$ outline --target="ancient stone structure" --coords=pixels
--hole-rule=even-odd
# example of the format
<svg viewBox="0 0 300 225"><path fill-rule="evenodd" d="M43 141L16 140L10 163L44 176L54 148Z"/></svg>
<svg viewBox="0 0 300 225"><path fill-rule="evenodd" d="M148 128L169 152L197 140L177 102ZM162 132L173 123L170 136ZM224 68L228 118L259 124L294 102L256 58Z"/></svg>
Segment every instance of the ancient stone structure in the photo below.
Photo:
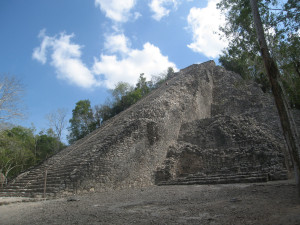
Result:
<svg viewBox="0 0 300 225"><path fill-rule="evenodd" d="M7 186L4 194L19 195L42 195L46 186L47 196L92 191L99 191L118 188L146 186L156 184L193 184L264 181L288 178L286 167L289 161L284 158L285 147L275 106L270 95L263 93L257 84L249 81L245 81L237 74L230 72L210 61L199 65L193 65L182 70L169 80L167 85L163 85L125 111L108 121L99 129L49 159L42 164L22 174Z"/></svg>

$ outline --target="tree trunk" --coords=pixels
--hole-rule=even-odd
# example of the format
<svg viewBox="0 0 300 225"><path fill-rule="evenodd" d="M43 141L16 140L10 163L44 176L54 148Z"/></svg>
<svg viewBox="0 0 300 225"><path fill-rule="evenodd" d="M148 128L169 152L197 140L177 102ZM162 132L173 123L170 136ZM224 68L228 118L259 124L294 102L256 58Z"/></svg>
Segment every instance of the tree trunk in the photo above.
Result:
<svg viewBox="0 0 300 225"><path fill-rule="evenodd" d="M270 82L276 105L278 110L279 115L283 132L289 151L289 153L293 161L295 172L295 176L297 184L299 198L300 196L300 188L299 184L300 176L300 170L299 172L300 164L299 156L300 148L299 141L297 131L291 114L288 108L283 89L278 79L279 79L280 73L277 66L275 61L273 60L271 56L266 42L262 24L260 16L258 9L257 0L250 0L251 9L252 9L253 20L255 27L262 57L264 61L265 68Z"/></svg>

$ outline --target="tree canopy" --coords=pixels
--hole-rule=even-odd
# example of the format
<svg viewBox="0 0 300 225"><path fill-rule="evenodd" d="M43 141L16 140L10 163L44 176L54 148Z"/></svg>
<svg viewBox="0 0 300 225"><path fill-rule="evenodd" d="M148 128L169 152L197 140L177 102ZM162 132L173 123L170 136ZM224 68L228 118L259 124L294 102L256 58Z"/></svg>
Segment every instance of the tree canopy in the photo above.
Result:
<svg viewBox="0 0 300 225"><path fill-rule="evenodd" d="M300 49L300 38L299 34L300 20L299 12L300 8L299 1L293 0L289 0L284 4L274 0L259 0L258 3L259 12L261 16L264 27L267 42L270 49L271 56L275 59L279 67L281 75L280 79L283 84L291 106L295 108L300 108L300 53L298 49ZM220 57L219 62L227 69L239 73L245 79L253 79L260 83L263 90L266 92L270 91L270 87L263 64L258 43L256 40L256 31L252 21L251 8L248 0L221 0L218 6L226 16L226 25L220 28L223 38L229 39L229 46L223 52Z"/></svg>
<svg viewBox="0 0 300 225"><path fill-rule="evenodd" d="M76 103L76 105L75 109L73 109L72 113L72 117L69 121L70 125L69 129L70 133L67 138L68 138L70 144L74 143L77 140L81 139L96 128L96 125L93 112L91 106L90 101L88 100L81 100Z"/></svg>
<svg viewBox="0 0 300 225"><path fill-rule="evenodd" d="M4 174L8 178L13 177L32 166L36 165L37 163L41 162L55 153L56 146L59 146L59 150L63 149L65 145L57 140L52 130L50 128L46 133L42 132L35 136L33 128L26 128L21 126L17 126L10 129L0 130L0 172Z"/></svg>

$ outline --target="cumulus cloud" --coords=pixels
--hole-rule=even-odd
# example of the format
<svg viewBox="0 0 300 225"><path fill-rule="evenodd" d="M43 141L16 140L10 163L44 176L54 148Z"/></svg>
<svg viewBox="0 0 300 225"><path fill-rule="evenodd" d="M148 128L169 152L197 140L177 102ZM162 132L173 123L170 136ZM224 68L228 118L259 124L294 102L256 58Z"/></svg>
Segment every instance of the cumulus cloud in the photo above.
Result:
<svg viewBox="0 0 300 225"><path fill-rule="evenodd" d="M105 75L105 81L103 81L108 88L112 88L120 81L124 81L134 85L137 81L139 74L144 73L146 77L150 80L151 75L156 75L163 72L167 70L168 67L172 67L177 70L175 63L170 62L167 56L162 55L159 48L150 43L145 43L142 50L135 49L129 48L129 40L123 35L112 35L111 37L107 37L107 45L111 46L114 52L124 53L119 58L117 54L113 55L101 54L99 59L95 59L95 62L93 68L93 73L100 75L100 74ZM126 44L126 47L123 45ZM122 39L122 45L121 42Z"/></svg>
<svg viewBox="0 0 300 225"><path fill-rule="evenodd" d="M164 17L169 15L170 11L171 10L167 8L173 7L172 8L177 6L178 0L151 0L151 2L149 4L150 9L154 12L153 18L158 21L162 19Z"/></svg>
<svg viewBox="0 0 300 225"><path fill-rule="evenodd" d="M98 86L104 86L108 88L114 88L117 83L121 81L135 85L141 73L144 73L146 77L150 80L152 75L157 75L167 70L168 67L172 67L177 70L176 65L169 61L168 57L161 53L159 48L150 43L146 42L141 50L137 49L131 48L130 41L124 34L107 35L104 46L107 54L101 54L99 58L96 58L93 66L89 68L82 62L81 55L81 48L83 47L70 41L74 36L73 34L69 35L62 33L57 36L50 37L46 35L44 30L41 31L39 36L42 40L40 46L35 48L32 55L33 59L37 60L43 64L45 64L48 60L47 56L50 55L50 64L55 68L58 78L65 80L80 87L86 88L90 88Z"/></svg>
<svg viewBox="0 0 300 225"><path fill-rule="evenodd" d="M95 5L100 7L101 10L105 12L106 16L116 22L126 22L129 18L131 16L130 11L135 5L136 4L136 0L95 0ZM135 14L135 18L139 17L140 14Z"/></svg>
<svg viewBox="0 0 300 225"><path fill-rule="evenodd" d="M51 56L51 65L56 69L57 77L60 79L68 81L68 82L84 88L88 88L100 85L100 82L96 80L95 76L91 72L81 60L81 50L82 46L72 43L70 39L74 37L74 34L69 35L62 33L58 36L51 37L46 35L44 30L42 30L39 35L42 40L40 47L35 48L32 55L33 58L44 64L47 62L47 53L50 49L52 51Z"/></svg>
<svg viewBox="0 0 300 225"><path fill-rule="evenodd" d="M116 35L108 35L106 38L106 42L105 40L104 46L107 51L111 53L118 53L125 54L129 52L129 46L130 44L128 38L123 34L118 34Z"/></svg>
<svg viewBox="0 0 300 225"><path fill-rule="evenodd" d="M192 31L193 37L193 42L187 46L195 52L202 53L208 57L216 58L221 52L221 50L228 46L228 42L225 40L221 40L217 33L220 25L225 24L225 18L216 7L216 5L220 0L209 0L207 7L203 8L196 8L194 7L191 9L187 19L188 23L188 28Z"/></svg>

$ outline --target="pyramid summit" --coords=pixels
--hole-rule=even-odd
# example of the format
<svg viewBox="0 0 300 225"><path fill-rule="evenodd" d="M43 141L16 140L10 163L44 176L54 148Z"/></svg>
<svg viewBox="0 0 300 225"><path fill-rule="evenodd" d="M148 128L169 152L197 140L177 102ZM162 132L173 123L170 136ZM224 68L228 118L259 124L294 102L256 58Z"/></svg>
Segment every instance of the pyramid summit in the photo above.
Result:
<svg viewBox="0 0 300 225"><path fill-rule="evenodd" d="M243 80L238 74L228 71L210 61L205 63L192 65L179 71L168 81L168 85L163 84L131 107L109 120L98 129L50 158L43 163L21 174L3 190L2 195L23 196L41 196L46 189L47 195L58 196L68 194L154 185L187 184L202 184L248 182L261 182L265 181L287 179L288 175L287 169L290 165L289 157L285 156L286 147L276 109L271 95L263 92L255 82Z"/></svg>

